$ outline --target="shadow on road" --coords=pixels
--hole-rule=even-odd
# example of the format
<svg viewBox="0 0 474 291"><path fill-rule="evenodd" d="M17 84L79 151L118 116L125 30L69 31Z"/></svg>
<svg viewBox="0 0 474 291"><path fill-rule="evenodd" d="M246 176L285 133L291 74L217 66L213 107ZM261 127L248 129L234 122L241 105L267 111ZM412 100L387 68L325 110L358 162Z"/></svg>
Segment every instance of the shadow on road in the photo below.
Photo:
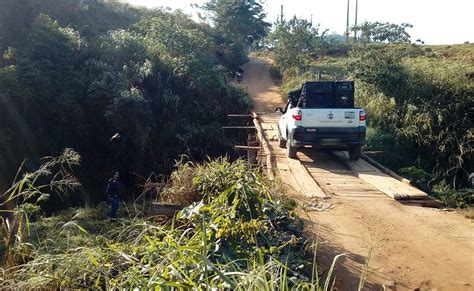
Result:
<svg viewBox="0 0 474 291"><path fill-rule="evenodd" d="M386 282L391 280L386 277L382 277L379 272L375 273L376 270L370 267L370 259L368 263L370 268L365 268L367 261L367 255L364 256L350 252L342 247L331 243L329 238L331 234L337 233L336 229L321 225L307 218L302 218L306 228L312 232L306 235L313 237L313 241L318 242L316 257L316 261L321 278L320 281L322 285L326 279L329 271L335 257L341 254L345 254L336 261L334 272L333 272L330 287L334 282L334 290L359 290L359 285L361 281L361 277L366 273L363 284L362 290L391 290L379 282ZM408 286L403 287L408 288Z"/></svg>

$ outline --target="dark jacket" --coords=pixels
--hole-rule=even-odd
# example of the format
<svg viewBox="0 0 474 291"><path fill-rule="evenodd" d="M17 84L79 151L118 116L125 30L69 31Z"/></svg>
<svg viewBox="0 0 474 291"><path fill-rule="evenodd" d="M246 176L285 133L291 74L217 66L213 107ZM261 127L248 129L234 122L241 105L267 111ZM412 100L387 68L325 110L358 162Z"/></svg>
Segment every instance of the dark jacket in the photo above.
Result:
<svg viewBox="0 0 474 291"><path fill-rule="evenodd" d="M118 179L111 178L108 182L106 192L108 194L109 198L120 198L121 194L120 191L120 187Z"/></svg>

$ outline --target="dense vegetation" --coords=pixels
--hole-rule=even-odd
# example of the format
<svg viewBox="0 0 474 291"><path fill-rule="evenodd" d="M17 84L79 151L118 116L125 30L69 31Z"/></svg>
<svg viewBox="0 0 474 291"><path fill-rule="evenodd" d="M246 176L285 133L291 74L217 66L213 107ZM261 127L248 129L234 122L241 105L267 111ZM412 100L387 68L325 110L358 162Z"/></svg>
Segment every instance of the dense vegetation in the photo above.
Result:
<svg viewBox="0 0 474 291"><path fill-rule="evenodd" d="M334 262L322 283L318 274L315 251L302 234L302 221L297 218L295 202L283 196L279 185L247 167L243 161L230 162L228 158L211 159L205 163L199 163L208 156L221 156L229 151L232 137L225 136L220 127L227 122L226 113L247 111L250 105L247 95L230 85L228 73L245 61L244 46L260 47L269 27L260 0L210 0L201 8L207 11L214 26L195 22L181 12L139 9L115 1L97 0L4 0L0 9L0 149L4 154L0 160L0 208L2 212L0 254L2 261L0 283L1 289L57 289L61 288L150 289L329 290ZM358 80L358 103L368 109L372 127L368 148L385 151L380 157L433 192L438 192L449 204L461 206L472 202L472 191L464 189L466 174L472 170L472 116L466 113L472 106L472 67L451 61L456 78L445 75L445 67L430 66L430 60L440 58L436 51L410 45L386 46L374 42L406 42L405 25L365 24L358 28L362 33L360 45L343 44L306 21L294 17L290 22L279 23L268 39L286 90L321 71L325 77L345 74ZM108 204L95 202L104 200L103 185L112 169L118 169L130 191L140 190L138 199L122 204L119 221L107 221ZM171 219L146 218L149 194L163 201L191 204ZM178 163L167 184L157 183L159 174L169 174L174 163L184 152L194 162ZM96 203L93 207L63 209L84 202ZM396 150L403 151L403 155L388 155ZM342 61L335 57L350 55ZM426 60L425 69L418 63Z"/></svg>
<svg viewBox="0 0 474 291"><path fill-rule="evenodd" d="M268 39L271 54L275 60L274 76L282 75L282 93L285 94L307 80L315 80L319 74L323 79L348 78L356 80L356 103L368 111L369 131L366 149L377 153L376 159L407 177L420 187L445 201L447 205L458 207L474 204L474 193L468 180L468 175L474 171L474 111L474 98L473 67L474 46L470 44L442 47L410 44L410 37L406 30L410 24L366 23L354 28L360 35L356 42L351 38L349 43L331 42L306 20L294 19L276 24Z"/></svg>
<svg viewBox="0 0 474 291"><path fill-rule="evenodd" d="M132 192L141 176L146 177L152 171L158 174L168 174L176 158L184 153L198 161L209 155L218 156L231 150L229 138L225 136L221 128L226 122L226 113L245 112L249 107L248 96L230 85L226 74L244 61L243 43L236 42L208 25L194 22L181 12L168 12L133 8L115 1L87 0L83 1L61 0L34 1L30 0L2 0L0 12L0 48L3 56L0 61L0 151L4 154L0 160L0 190L4 191L11 182L22 159L28 158L25 169L30 169L39 164L39 157L58 154L66 147L73 148L82 155L82 165L76 170L83 186L80 193L61 203L48 203L45 207L53 210L73 202L96 202L104 199L104 183L114 168L122 173L122 180Z"/></svg>
<svg viewBox="0 0 474 291"><path fill-rule="evenodd" d="M93 208L81 209L70 209L53 217L37 219L35 212L29 212L30 223L19 232L12 256L9 261L11 265L22 264L21 268L5 268L0 283L1 288L25 289L38 288L92 288L123 289L178 288L191 289L228 288L242 290L285 290L289 288L319 290L319 279L317 271L305 256L306 252L311 250L302 234L302 223L294 212L295 203L282 195L278 186L246 167L242 160L231 163L226 159L217 159L204 164L194 165L190 163L179 164L175 173L176 180L167 187L168 193L196 192L199 200L179 213L175 219L158 224L143 218L139 201L121 208L120 216L128 218L112 224L106 220L107 204L100 204ZM329 290L330 272L324 283L324 290ZM184 189L178 177L190 181Z"/></svg>
<svg viewBox="0 0 474 291"><path fill-rule="evenodd" d="M243 161L230 162L226 157L204 163L179 163L165 186L156 177L169 172L175 159L184 154L193 161L227 153L231 143L220 128L227 122L226 113L247 111L250 105L245 93L231 86L227 74L245 60L244 47L256 42L268 32L260 1L242 0L209 1L203 8L210 14L214 26L195 22L180 12L137 9L114 1L32 0L2 2L0 14L0 48L4 55L0 62L0 150L7 154L0 161L2 201L1 233L0 254L2 261L0 284L2 289L98 288L103 289L239 289L321 289L315 261L306 257L311 248L302 234L302 222L297 218L295 202L284 197L278 184L249 169ZM104 182L112 169L119 169L128 188L135 188L137 181L131 178L145 176L139 199L121 205L118 221L108 221L107 216L109 208L105 202L84 208L66 208L71 204L104 200ZM146 215L151 195L165 201L191 204L171 219L150 219ZM324 291L330 287L330 271L324 282ZM232 15L235 22L227 22Z"/></svg>

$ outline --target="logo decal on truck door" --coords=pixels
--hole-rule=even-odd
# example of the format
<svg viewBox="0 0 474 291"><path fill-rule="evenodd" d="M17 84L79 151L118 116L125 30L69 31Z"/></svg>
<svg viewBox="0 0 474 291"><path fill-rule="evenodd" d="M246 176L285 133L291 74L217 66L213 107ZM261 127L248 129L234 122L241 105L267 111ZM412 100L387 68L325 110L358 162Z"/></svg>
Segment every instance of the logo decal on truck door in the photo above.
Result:
<svg viewBox="0 0 474 291"><path fill-rule="evenodd" d="M334 116L333 117L333 113L329 113L328 115L328 119L332 120Z"/></svg>

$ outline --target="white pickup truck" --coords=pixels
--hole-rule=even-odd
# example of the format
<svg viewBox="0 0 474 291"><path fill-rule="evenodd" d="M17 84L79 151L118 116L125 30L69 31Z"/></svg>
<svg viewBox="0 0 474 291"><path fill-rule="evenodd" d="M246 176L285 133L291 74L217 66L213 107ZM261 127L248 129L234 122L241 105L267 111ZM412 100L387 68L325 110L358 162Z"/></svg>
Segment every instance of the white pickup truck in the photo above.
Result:
<svg viewBox="0 0 474 291"><path fill-rule="evenodd" d="M276 108L275 111L282 113L278 126L279 147L287 149L287 155L291 158L296 158L297 148L309 146L322 149L339 150L348 150L350 160L359 160L361 153L361 148L365 142L366 128L366 119L365 110L358 108L354 108L354 81L320 81L318 82L307 82L303 84L301 89L290 92L286 109Z"/></svg>

